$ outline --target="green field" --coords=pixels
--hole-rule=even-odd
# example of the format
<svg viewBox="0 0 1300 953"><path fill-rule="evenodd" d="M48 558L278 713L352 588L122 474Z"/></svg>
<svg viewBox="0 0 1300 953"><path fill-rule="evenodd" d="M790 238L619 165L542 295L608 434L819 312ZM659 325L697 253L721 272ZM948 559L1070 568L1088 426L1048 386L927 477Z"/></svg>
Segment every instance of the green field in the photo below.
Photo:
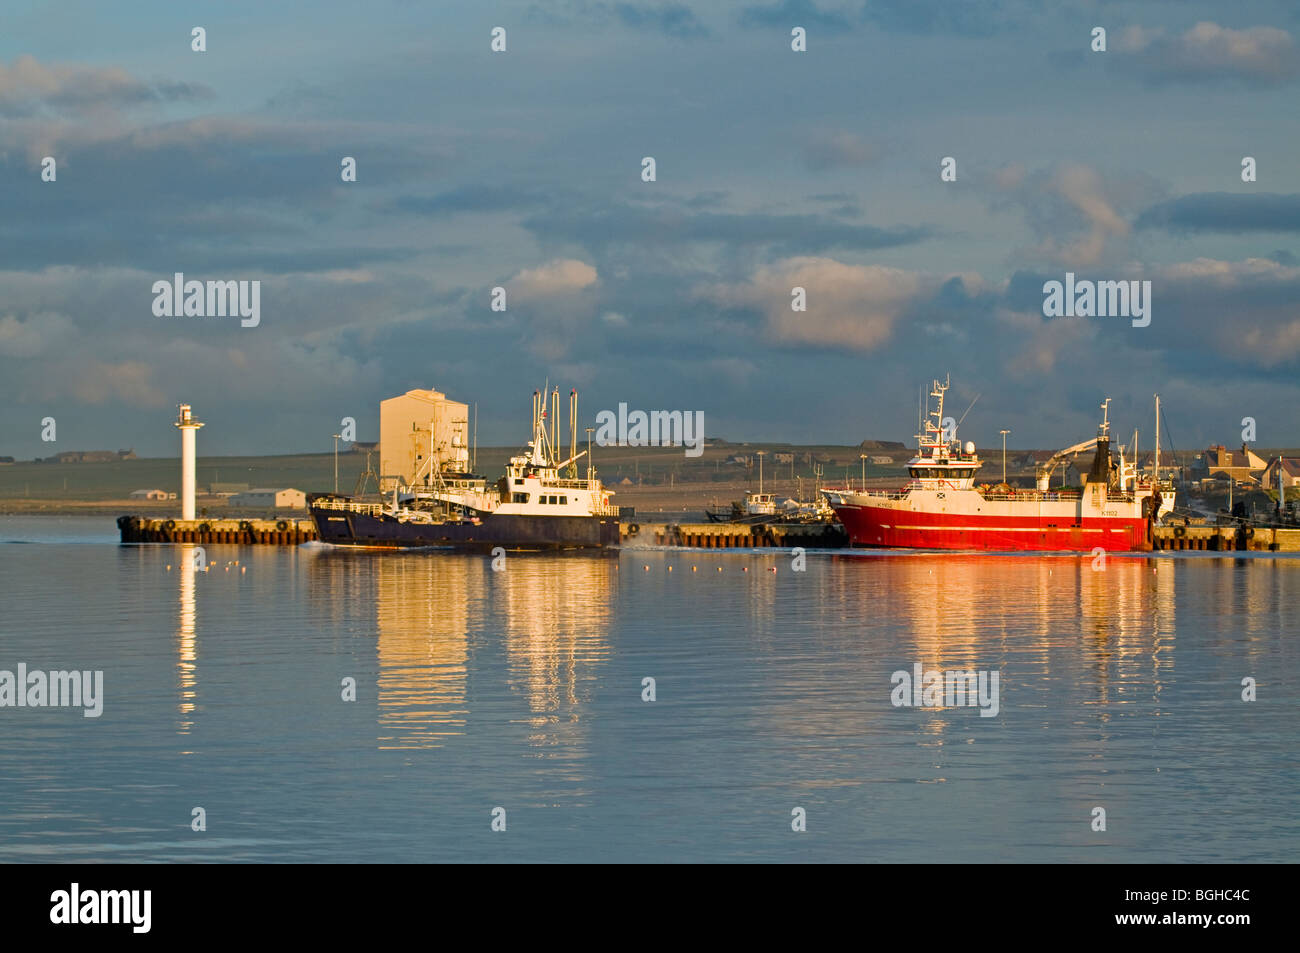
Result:
<svg viewBox="0 0 1300 953"><path fill-rule="evenodd" d="M751 444L706 448L701 457L686 457L681 448L593 448L600 478L612 483L627 478L642 484L703 483L757 479L759 468L725 463L725 458L738 453L793 451L825 457L824 472L826 480L842 480L846 466L853 479L862 474L857 447L767 445ZM144 458L101 463L20 463L0 466L0 501L90 502L127 499L132 491L144 488L179 492L180 466L179 458ZM331 491L334 486L334 457L332 453L275 456L199 457L196 478L200 492L211 483L243 483L251 487L294 488L309 492ZM367 462L364 454L342 453L338 455L339 491L351 493ZM477 470L491 480L500 474L509 456L519 452L518 448L479 448ZM813 478L812 464L776 464L769 454L762 468L769 479ZM867 477L890 475L901 472L901 466L887 467L867 464ZM584 472L586 457L577 464Z"/></svg>
<svg viewBox="0 0 1300 953"><path fill-rule="evenodd" d="M179 492L180 458L152 458L99 463L19 463L0 467L0 500L85 501L124 500L136 489L161 489L171 492ZM333 454L321 454L259 457L200 457L197 462L196 480L200 490L211 482L246 483L251 487L297 488L306 491L327 491L333 488ZM339 489L350 489L365 465L365 455L341 454L339 458Z"/></svg>
<svg viewBox="0 0 1300 953"><path fill-rule="evenodd" d="M767 481L792 486L794 478L803 478L806 488L814 478L813 464L800 458L808 454L820 462L823 486L860 481L864 471L858 446L766 444L752 443L711 446L698 457L687 457L681 448L593 448L599 475L608 485L617 485L626 479L639 486L699 485L701 490L714 483L757 485L758 467L725 462L729 456L766 451L762 467ZM20 463L0 466L0 508L23 501L56 506L127 500L136 489L179 490L180 470L179 458L150 458L100 463ZM200 493L211 483L246 484L250 487L295 488L309 493L331 491L334 486L334 455L327 453L278 456L200 457L197 463L197 482ZM338 454L338 485L340 492L351 493L367 462L364 454L344 453ZM479 448L476 470L491 480L500 475L508 457L520 449L518 448ZM867 463L864 474L868 480L904 476L906 454L895 453L896 462L889 466ZM984 479L996 479L1000 474L1001 450L980 450L985 460ZM775 463L774 453L795 452L797 463ZM1007 475L1024 478L1033 474L1012 466ZM1024 451L1008 451L1008 456L1020 457ZM585 470L585 458L578 463L580 473ZM378 454L372 458L378 469Z"/></svg>

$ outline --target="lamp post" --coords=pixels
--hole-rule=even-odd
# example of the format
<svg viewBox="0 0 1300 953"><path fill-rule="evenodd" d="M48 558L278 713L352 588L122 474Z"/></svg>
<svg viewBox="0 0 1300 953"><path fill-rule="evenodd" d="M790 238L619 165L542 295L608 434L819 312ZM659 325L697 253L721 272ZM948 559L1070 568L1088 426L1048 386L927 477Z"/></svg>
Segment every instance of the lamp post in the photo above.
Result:
<svg viewBox="0 0 1300 953"><path fill-rule="evenodd" d="M868 455L864 454L860 454L862 470L861 482L860 489L865 490L865 462Z"/></svg>
<svg viewBox="0 0 1300 953"><path fill-rule="evenodd" d="M334 444L334 495L338 496L338 441L342 435L339 434L333 434Z"/></svg>
<svg viewBox="0 0 1300 953"><path fill-rule="evenodd" d="M1000 431L1002 438L1002 482L1006 484L1006 437L1011 431L1006 429Z"/></svg>

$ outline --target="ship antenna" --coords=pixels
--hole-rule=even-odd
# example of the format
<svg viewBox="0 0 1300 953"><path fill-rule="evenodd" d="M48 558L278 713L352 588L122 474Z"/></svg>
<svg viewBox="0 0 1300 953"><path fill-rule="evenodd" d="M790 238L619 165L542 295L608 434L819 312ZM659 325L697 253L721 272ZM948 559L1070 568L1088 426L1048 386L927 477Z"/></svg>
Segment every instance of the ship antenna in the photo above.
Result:
<svg viewBox="0 0 1300 953"><path fill-rule="evenodd" d="M977 394L961 417L957 421L957 427L959 427L982 394Z"/></svg>

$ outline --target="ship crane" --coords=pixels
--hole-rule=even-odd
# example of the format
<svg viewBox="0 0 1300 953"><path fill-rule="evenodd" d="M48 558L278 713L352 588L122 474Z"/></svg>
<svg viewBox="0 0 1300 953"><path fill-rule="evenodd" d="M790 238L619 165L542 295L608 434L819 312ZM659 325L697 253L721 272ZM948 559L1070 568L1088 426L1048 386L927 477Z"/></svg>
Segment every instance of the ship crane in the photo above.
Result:
<svg viewBox="0 0 1300 953"><path fill-rule="evenodd" d="M1095 437L1060 451L1036 468L1037 489L1041 492L1046 492L1049 488L1050 478L1056 467L1068 457L1097 448L1096 447L1099 438Z"/></svg>

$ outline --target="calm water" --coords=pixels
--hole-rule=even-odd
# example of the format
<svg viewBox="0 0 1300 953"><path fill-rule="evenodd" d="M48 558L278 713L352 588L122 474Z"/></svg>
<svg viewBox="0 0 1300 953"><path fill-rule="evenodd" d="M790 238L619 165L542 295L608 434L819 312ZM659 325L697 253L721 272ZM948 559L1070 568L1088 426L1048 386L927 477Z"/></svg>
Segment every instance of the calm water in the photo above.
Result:
<svg viewBox="0 0 1300 953"><path fill-rule="evenodd" d="M112 519L0 517L0 669L103 669L106 701L98 720L73 709L0 708L0 861L541 861L545 860L1144 861L1293 861L1300 817L1297 780L1300 560L1171 555L1109 559L1103 572L1076 557L812 553L799 573L785 554L629 550L616 557L512 557L495 573L488 558L427 554L355 554L320 548L207 547L208 573L185 568L184 547L117 545ZM913 667L999 671L1001 713L985 719L978 710L892 707L890 673ZM1240 701L1244 676L1258 679L1258 701ZM192 807L206 809L207 831L190 830ZM357 701L341 701L341 679L356 678ZM793 807L807 810L807 832L791 831ZM1107 831L1090 830L1093 807L1106 808ZM493 807L506 808L507 831L491 831ZM656 702L641 701L643 677L656 678Z"/></svg>

